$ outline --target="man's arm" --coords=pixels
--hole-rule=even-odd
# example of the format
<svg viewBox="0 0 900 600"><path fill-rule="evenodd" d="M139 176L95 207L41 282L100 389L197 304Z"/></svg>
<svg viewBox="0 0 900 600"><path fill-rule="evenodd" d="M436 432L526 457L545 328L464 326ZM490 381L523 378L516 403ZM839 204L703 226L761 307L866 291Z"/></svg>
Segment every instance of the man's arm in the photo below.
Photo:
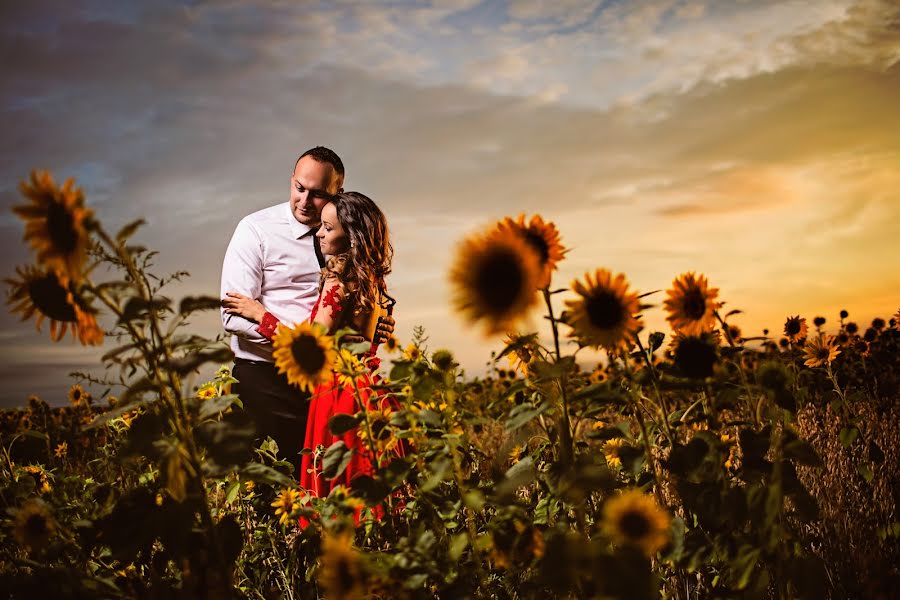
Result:
<svg viewBox="0 0 900 600"><path fill-rule="evenodd" d="M237 227L226 251L223 263L220 297L224 299L226 292L235 292L254 299L259 298L262 284L263 262L261 241L257 232L243 219ZM272 342L257 331L257 324L238 315L226 313L223 308L221 312L222 323L226 331L256 343L265 344Z"/></svg>

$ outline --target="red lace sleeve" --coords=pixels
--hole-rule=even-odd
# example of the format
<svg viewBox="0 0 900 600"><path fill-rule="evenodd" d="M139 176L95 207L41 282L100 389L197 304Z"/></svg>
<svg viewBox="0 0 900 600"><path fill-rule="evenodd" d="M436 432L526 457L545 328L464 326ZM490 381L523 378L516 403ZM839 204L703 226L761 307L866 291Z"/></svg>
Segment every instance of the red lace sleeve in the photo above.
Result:
<svg viewBox="0 0 900 600"><path fill-rule="evenodd" d="M258 327L256 328L258 333L259 333L271 341L275 334L277 327L280 322L275 316L268 312L265 312L263 317Z"/></svg>

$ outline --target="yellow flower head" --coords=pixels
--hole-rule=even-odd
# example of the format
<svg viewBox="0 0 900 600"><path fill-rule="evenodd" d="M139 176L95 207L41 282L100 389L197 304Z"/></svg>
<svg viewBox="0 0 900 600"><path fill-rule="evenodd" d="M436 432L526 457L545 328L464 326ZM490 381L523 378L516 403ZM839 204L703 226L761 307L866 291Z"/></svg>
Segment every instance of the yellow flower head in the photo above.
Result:
<svg viewBox="0 0 900 600"><path fill-rule="evenodd" d="M37 498L33 498L26 501L18 510L14 518L13 535L19 545L33 551L42 549L46 547L56 532L56 524L48 506L44 501Z"/></svg>
<svg viewBox="0 0 900 600"><path fill-rule="evenodd" d="M328 534L323 539L318 582L322 587L325 597L346 600L362 599L366 597L366 570L360 553L352 547L352 534L349 530L338 534Z"/></svg>
<svg viewBox="0 0 900 600"><path fill-rule="evenodd" d="M664 302L665 309L668 314L666 318L675 332L687 335L697 335L713 329L716 321L715 312L720 305L715 300L718 295L718 288L709 288L705 275L696 275L692 272L687 272L677 277L673 282L672 289L667 290L667 298Z"/></svg>
<svg viewBox="0 0 900 600"><path fill-rule="evenodd" d="M820 335L806 343L804 350L805 354L805 365L812 368L817 367L821 367L830 364L841 352L836 343L834 336L830 335Z"/></svg>
<svg viewBox="0 0 900 600"><path fill-rule="evenodd" d="M27 320L37 313L36 327L39 332L44 319L49 319L51 339L56 342L63 338L70 326L75 337L84 345L100 345L103 340L103 333L98 324L92 310L74 292L75 286L54 271L38 269L34 267L18 267L16 271L18 278L6 278L6 282L10 287L7 303L10 307L11 312L22 314L22 321Z"/></svg>
<svg viewBox="0 0 900 600"><path fill-rule="evenodd" d="M506 332L514 328L514 324L526 315L529 310L539 299L537 291L541 276L541 270L538 254L521 236L510 230L497 228L485 235L477 235L467 238L459 245L450 274L455 309L470 323L481 323L488 335Z"/></svg>
<svg viewBox="0 0 900 600"><path fill-rule="evenodd" d="M57 445L54 451L54 455L58 458L63 458L67 456L68 451L68 447L67 442L64 441Z"/></svg>
<svg viewBox="0 0 900 600"><path fill-rule="evenodd" d="M275 516L279 518L279 524L286 525L292 513L300 508L300 498L298 490L288 489L284 489L278 496L275 501L271 503L271 507L275 507Z"/></svg>
<svg viewBox="0 0 900 600"><path fill-rule="evenodd" d="M607 464L610 468L619 469L622 467L622 463L620 455L620 449L627 444L623 438L613 438L606 441L603 446L603 452L605 456Z"/></svg>
<svg viewBox="0 0 900 600"><path fill-rule="evenodd" d="M550 286L552 272L557 269L557 265L564 257L566 250L560 243L560 234L552 222L544 222L541 216L535 214L526 224L525 215L521 214L516 220L508 217L498 223L498 229L510 231L521 236L524 241L536 252L539 260L540 276L537 284L540 289Z"/></svg>
<svg viewBox="0 0 900 600"><path fill-rule="evenodd" d="M648 557L652 557L667 544L670 538L670 529L671 519L667 512L660 507L653 497L636 489L632 489L621 493L607 500L603 509L603 529L615 545L638 547Z"/></svg>
<svg viewBox="0 0 900 600"><path fill-rule="evenodd" d="M609 380L609 376L607 371L602 365L598 365L591 373L589 376L590 383L597 384L604 383Z"/></svg>
<svg viewBox="0 0 900 600"><path fill-rule="evenodd" d="M399 340L395 336L391 335L382 345L386 352L392 354L396 352L399 348Z"/></svg>
<svg viewBox="0 0 900 600"><path fill-rule="evenodd" d="M413 343L410 343L404 348L403 353L403 359L409 361L414 362L420 359L421 355L421 351L417 345Z"/></svg>
<svg viewBox="0 0 900 600"><path fill-rule="evenodd" d="M791 342L796 343L807 337L808 331L808 327L806 323L806 319L798 316L788 317L785 323L784 330L784 334Z"/></svg>
<svg viewBox="0 0 900 600"><path fill-rule="evenodd" d="M218 395L218 391L216 386L214 382L209 382L204 384L198 389L196 393L196 397L201 400L205 400L217 397Z"/></svg>
<svg viewBox="0 0 900 600"><path fill-rule="evenodd" d="M69 389L68 398L72 406L76 408L87 406L90 402L90 394L86 392L80 384L75 384Z"/></svg>
<svg viewBox="0 0 900 600"><path fill-rule="evenodd" d="M285 373L289 383L298 387L312 392L317 385L329 379L335 366L337 356L332 338L324 333L320 325L304 322L292 327L279 326L273 342L275 364L280 373Z"/></svg>
<svg viewBox="0 0 900 600"><path fill-rule="evenodd" d="M614 275L607 269L597 269L594 274L586 273L584 282L574 280L571 287L581 297L575 300L567 300L566 304L571 311L566 321L573 329L569 336L578 338L582 345L601 346L610 351L625 350L630 348L641 325L635 315L640 309L638 295L629 291L627 280L623 274Z"/></svg>
<svg viewBox="0 0 900 600"><path fill-rule="evenodd" d="M339 350L337 366L338 372L338 379L341 385L351 387L366 373L366 368L359 358L347 349L343 348Z"/></svg>
<svg viewBox="0 0 900 600"><path fill-rule="evenodd" d="M84 207L84 197L81 188L74 188L72 179L67 180L61 189L56 185L51 175L45 171L33 171L29 181L20 182L20 190L29 202L25 204L13 207L13 211L25 221L25 238L36 252L39 263L63 277L80 282L90 240L86 225L92 214L90 210Z"/></svg>

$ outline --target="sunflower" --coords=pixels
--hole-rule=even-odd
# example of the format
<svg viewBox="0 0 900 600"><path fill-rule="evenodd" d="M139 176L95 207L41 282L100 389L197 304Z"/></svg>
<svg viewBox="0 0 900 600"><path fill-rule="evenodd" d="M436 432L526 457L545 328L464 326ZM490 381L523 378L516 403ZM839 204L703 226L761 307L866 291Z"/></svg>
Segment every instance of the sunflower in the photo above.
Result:
<svg viewBox="0 0 900 600"><path fill-rule="evenodd" d="M391 335L382 345L386 352L392 354L399 349L399 341L395 336Z"/></svg>
<svg viewBox="0 0 900 600"><path fill-rule="evenodd" d="M807 337L808 329L805 318L802 318L798 316L789 317L786 321L784 327L784 333L790 342L795 343Z"/></svg>
<svg viewBox="0 0 900 600"><path fill-rule="evenodd" d="M528 373L528 364L533 357L534 352L531 344L536 340L536 334L522 335L514 333L507 333L506 337L503 342L507 347L515 345L515 349L509 351L506 355L511 371L520 371L527 375Z"/></svg>
<svg viewBox="0 0 900 600"><path fill-rule="evenodd" d="M29 182L21 181L20 190L30 203L13 207L13 211L25 221L25 239L37 253L39 262L47 268L75 281L80 281L90 241L86 225L93 213L84 206L84 197L81 188L73 188L73 179L67 180L61 189L56 185L51 175L45 171L32 171Z"/></svg>
<svg viewBox="0 0 900 600"><path fill-rule="evenodd" d="M414 343L410 343L403 351L403 359L409 361L414 362L418 360L421 356L421 352L418 346Z"/></svg>
<svg viewBox="0 0 900 600"><path fill-rule="evenodd" d="M54 451L54 455L58 458L63 458L67 456L68 450L68 444L64 441L57 445Z"/></svg>
<svg viewBox="0 0 900 600"><path fill-rule="evenodd" d="M892 319L894 323L893 326L896 329L900 330L900 309L898 309L896 313L893 315Z"/></svg>
<svg viewBox="0 0 900 600"><path fill-rule="evenodd" d="M805 347L805 365L812 368L824 366L831 363L842 351L836 346L834 336L828 335L815 337L812 341L808 341Z"/></svg>
<svg viewBox="0 0 900 600"><path fill-rule="evenodd" d="M602 364L598 364L598 366L591 372L589 376L589 380L591 384L599 384L607 382L609 378L608 372Z"/></svg>
<svg viewBox="0 0 900 600"><path fill-rule="evenodd" d="M14 519L13 534L19 545L32 550L40 550L46 547L56 532L56 524L51 514L48 505L42 500L35 497L26 501L17 511Z"/></svg>
<svg viewBox="0 0 900 600"><path fill-rule="evenodd" d="M603 446L603 452L605 456L607 464L610 468L619 469L622 467L622 463L620 455L620 449L626 445L625 440L621 438L613 438L606 441Z"/></svg>
<svg viewBox="0 0 900 600"><path fill-rule="evenodd" d="M90 402L90 394L86 392L80 384L75 384L68 390L68 399L73 407L78 408L88 405Z"/></svg>
<svg viewBox="0 0 900 600"><path fill-rule="evenodd" d="M707 332L697 336L676 335L672 342L673 348L673 359L674 365L686 378L703 379L712 375L714 366L718 361L718 335L714 332Z"/></svg>
<svg viewBox="0 0 900 600"><path fill-rule="evenodd" d="M339 358L337 375L340 385L352 388L365 372L366 368L357 356L344 347L338 352Z"/></svg>
<svg viewBox="0 0 900 600"><path fill-rule="evenodd" d="M281 525L286 525L292 513L296 510L300 508L300 496L298 490L288 489L284 489L278 496L275 501L271 503L271 506L276 508L275 513L276 518L280 515L279 521Z"/></svg>
<svg viewBox="0 0 900 600"><path fill-rule="evenodd" d="M594 274L586 273L585 282L573 281L572 288L581 298L574 300L567 300L566 304L571 311L565 321L574 330L568 335L578 337L581 345L602 346L609 351L626 350L631 347L634 338L640 328L640 323L634 315L640 310L638 295L628 291L628 282L623 274L614 275L607 269L597 269Z"/></svg>
<svg viewBox="0 0 900 600"><path fill-rule="evenodd" d="M201 400L205 400L217 397L218 395L218 391L216 386L214 382L209 382L204 384L198 389L196 393L196 397Z"/></svg>
<svg viewBox="0 0 900 600"><path fill-rule="evenodd" d="M667 512L660 507L653 497L634 488L608 499L603 508L603 528L615 544L636 547L642 550L646 556L652 557L667 544L670 538L670 529L671 519Z"/></svg>
<svg viewBox="0 0 900 600"><path fill-rule="evenodd" d="M352 532L346 531L342 533L326 535L323 540L321 560L318 581L324 592L325 597L340 600L362 599L366 597L365 588L366 572L360 553L352 547Z"/></svg>
<svg viewBox="0 0 900 600"><path fill-rule="evenodd" d="M448 371L453 368L457 364L451 351L444 349L437 349L432 355L432 362L440 371Z"/></svg>
<svg viewBox="0 0 900 600"><path fill-rule="evenodd" d="M567 250L560 244L560 234L552 222L544 222L541 216L535 214L527 224L523 213L515 220L508 217L498 223L498 229L510 231L518 235L537 253L539 261L540 275L537 286L544 289L550 285L552 271L557 270L557 263L563 259Z"/></svg>
<svg viewBox="0 0 900 600"><path fill-rule="evenodd" d="M337 353L334 349L333 339L325 334L320 325L303 322L293 327L279 326L273 342L275 364L279 373L284 373L289 383L312 392L316 385L324 382L331 377L336 361Z"/></svg>
<svg viewBox="0 0 900 600"><path fill-rule="evenodd" d="M5 281L11 288L6 299L12 313L21 313L23 322L37 313L36 327L39 332L45 317L50 320L51 339L58 342L64 337L70 326L75 337L84 345L100 345L103 340L103 332L100 328L92 311L72 290L73 286L68 284L65 278L52 271L46 271L31 267L17 267L16 272L19 279L7 278Z"/></svg>
<svg viewBox="0 0 900 600"><path fill-rule="evenodd" d="M677 277L673 282L673 288L667 291L668 298L664 301L664 307L668 314L667 319L675 332L687 335L695 335L713 329L716 321L715 312L720 305L715 299L718 295L718 288L709 288L705 275L696 275L692 272L687 272Z"/></svg>
<svg viewBox="0 0 900 600"><path fill-rule="evenodd" d="M497 229L485 235L477 235L466 239L460 245L450 273L450 281L455 290L453 301L457 311L472 323L482 322L488 335L502 333L512 329L515 323L526 314L539 298L536 292L541 274L538 254L521 236L507 229Z"/></svg>

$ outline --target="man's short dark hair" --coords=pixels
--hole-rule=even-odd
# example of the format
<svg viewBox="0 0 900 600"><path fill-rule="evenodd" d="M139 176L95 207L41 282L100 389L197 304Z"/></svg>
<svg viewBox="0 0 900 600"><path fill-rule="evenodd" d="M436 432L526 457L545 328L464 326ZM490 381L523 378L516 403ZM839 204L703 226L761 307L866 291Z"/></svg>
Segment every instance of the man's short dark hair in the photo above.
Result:
<svg viewBox="0 0 900 600"><path fill-rule="evenodd" d="M343 179L345 172L343 163L339 156L332 150L326 147L320 146L308 150L299 157L295 163L294 170L301 159L309 155L318 162L331 165L336 173Z"/></svg>

